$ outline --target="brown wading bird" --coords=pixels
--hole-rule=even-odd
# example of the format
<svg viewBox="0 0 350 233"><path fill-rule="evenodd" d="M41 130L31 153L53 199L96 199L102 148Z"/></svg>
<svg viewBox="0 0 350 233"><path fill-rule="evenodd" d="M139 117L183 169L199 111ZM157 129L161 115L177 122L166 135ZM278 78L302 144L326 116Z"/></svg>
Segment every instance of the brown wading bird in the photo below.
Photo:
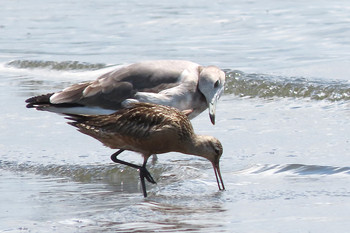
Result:
<svg viewBox="0 0 350 233"><path fill-rule="evenodd" d="M119 150L110 157L114 162L126 165L135 168L139 170L142 188L144 197L147 197L145 179L151 183L156 183L146 168L147 161L152 154L160 154L170 152L179 152L203 157L209 160L213 166L219 190L225 189L220 171L219 162L223 149L219 140L211 136L204 136L195 134L192 126L186 115L175 108L147 103L131 103L127 107L109 115L97 115L93 116L73 115L69 115L68 119L73 120L68 123L76 127L79 131L92 137L98 140L108 147ZM116 157L125 150L129 150L142 154L144 159L142 166L137 165L120 160Z"/></svg>

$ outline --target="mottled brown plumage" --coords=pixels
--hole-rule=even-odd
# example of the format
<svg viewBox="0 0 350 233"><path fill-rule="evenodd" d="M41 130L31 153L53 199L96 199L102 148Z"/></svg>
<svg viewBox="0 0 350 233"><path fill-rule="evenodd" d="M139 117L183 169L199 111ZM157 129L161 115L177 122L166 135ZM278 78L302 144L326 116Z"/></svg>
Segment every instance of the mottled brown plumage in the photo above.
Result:
<svg viewBox="0 0 350 233"><path fill-rule="evenodd" d="M134 167L140 169L140 174L145 197L147 195L145 189L143 178L146 178L149 182L155 183L151 176L145 168L148 158L153 154L160 154L174 151L203 157L212 162L217 180L219 189L225 189L220 173L219 162L222 152L222 145L216 138L209 136L196 135L191 124L186 115L174 108L165 106L146 103L133 103L130 106L110 115L82 116L78 115L70 116L69 119L74 120L70 124L78 128L80 132L93 137L112 149L121 149L111 157L113 161ZM116 157L124 150L128 150L140 153L144 156L144 162L142 167L119 160ZM219 176L222 188L217 177Z"/></svg>

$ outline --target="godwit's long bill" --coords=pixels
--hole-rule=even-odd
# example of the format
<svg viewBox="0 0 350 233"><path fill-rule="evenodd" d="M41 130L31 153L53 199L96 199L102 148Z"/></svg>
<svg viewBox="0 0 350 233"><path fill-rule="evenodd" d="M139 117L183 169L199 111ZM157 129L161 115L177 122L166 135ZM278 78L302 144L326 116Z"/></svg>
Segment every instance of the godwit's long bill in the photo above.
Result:
<svg viewBox="0 0 350 233"><path fill-rule="evenodd" d="M179 152L203 157L209 160L213 166L218 186L221 191L225 189L220 170L219 163L223 150L222 146L219 140L211 136L198 135L194 133L193 127L185 114L175 108L147 103L133 103L128 107L120 110L115 113L108 115L85 116L79 115L72 115L67 118L74 121L68 123L78 128L79 131L93 137L101 142L108 147L119 150L110 157L115 162L139 169L142 187L144 196L147 196L146 188L144 179L152 183L156 183L146 168L146 164L149 157L153 154L160 154L170 152ZM143 154L144 160L142 166L129 163L118 159L117 156L125 150L129 150Z"/></svg>
<svg viewBox="0 0 350 233"><path fill-rule="evenodd" d="M27 107L35 107L36 109L68 114L97 115L110 114L121 108L126 104L132 102L145 102L171 106L187 113L190 119L194 118L209 107L209 115L212 123L215 124L215 113L217 101L222 94L225 81L225 73L216 66L203 66L189 61L177 60L158 60L156 61L146 61L122 67L102 75L97 80L76 84L58 92L33 97L26 100L28 104Z"/></svg>

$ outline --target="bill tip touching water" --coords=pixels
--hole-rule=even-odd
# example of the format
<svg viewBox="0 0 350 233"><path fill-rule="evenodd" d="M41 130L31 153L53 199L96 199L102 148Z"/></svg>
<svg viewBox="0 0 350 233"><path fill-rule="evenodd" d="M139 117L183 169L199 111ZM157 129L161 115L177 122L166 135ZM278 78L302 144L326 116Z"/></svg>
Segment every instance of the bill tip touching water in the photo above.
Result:
<svg viewBox="0 0 350 233"><path fill-rule="evenodd" d="M160 154L170 152L177 152L199 156L205 158L211 162L213 167L219 189L223 190L225 189L220 170L219 162L223 151L220 141L214 137L195 134L192 126L187 116L180 111L174 108L166 106L147 103L132 103L130 106L109 115L98 115L92 116L72 115L67 118L73 121L68 123L76 127L79 131L92 137L103 143L104 145L113 149L119 150L110 157L114 162L129 166L139 170L142 188L144 196L147 196L145 183L145 179L154 184L154 180L146 168L147 161L152 154ZM143 155L144 160L142 166L137 165L118 159L117 156L125 150L134 151Z"/></svg>
<svg viewBox="0 0 350 233"><path fill-rule="evenodd" d="M154 60L146 61L123 66L102 75L95 80L91 81L75 84L59 92L33 97L26 100L28 104L27 107L34 107L40 110L44 110L58 113L69 114L99 115L113 113L129 102L145 102L159 104L174 107L182 111L186 111L190 119L192 119L208 108L211 122L215 125L215 115L217 102L223 92L225 81L225 74L222 70L215 66L202 66L194 62L181 60Z"/></svg>

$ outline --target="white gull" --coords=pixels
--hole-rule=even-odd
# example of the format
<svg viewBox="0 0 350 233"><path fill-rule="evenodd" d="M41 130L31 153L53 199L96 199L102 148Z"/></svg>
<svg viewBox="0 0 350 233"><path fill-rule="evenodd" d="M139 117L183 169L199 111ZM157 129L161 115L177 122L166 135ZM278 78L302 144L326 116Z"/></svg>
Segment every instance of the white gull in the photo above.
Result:
<svg viewBox="0 0 350 233"><path fill-rule="evenodd" d="M95 80L81 83L75 84L61 91L33 97L26 100L28 104L27 107L33 107L39 110L44 110L58 113L69 114L95 115L110 114L132 102L145 102L170 106L178 109L182 111L192 119L208 108L211 122L215 124L215 113L217 101L223 92L225 80L225 74L222 70L215 66L202 66L194 62L182 60L156 60L136 63L119 68L102 75Z"/></svg>

